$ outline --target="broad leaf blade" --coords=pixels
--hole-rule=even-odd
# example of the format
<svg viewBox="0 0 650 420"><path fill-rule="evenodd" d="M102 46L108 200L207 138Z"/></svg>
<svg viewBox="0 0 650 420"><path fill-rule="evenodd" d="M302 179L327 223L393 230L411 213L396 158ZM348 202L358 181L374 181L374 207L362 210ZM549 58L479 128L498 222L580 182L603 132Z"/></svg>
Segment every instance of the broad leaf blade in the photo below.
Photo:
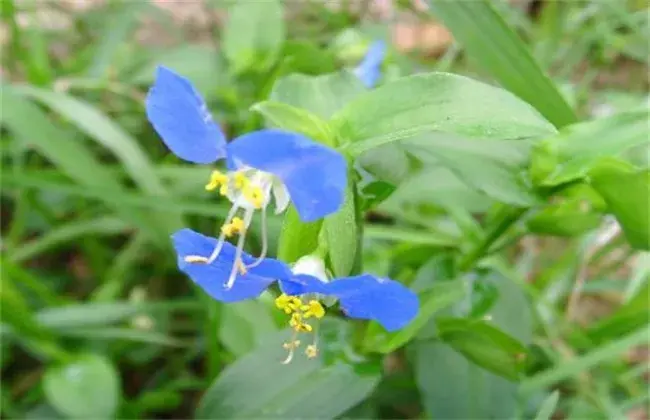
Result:
<svg viewBox="0 0 650 420"><path fill-rule="evenodd" d="M484 68L506 88L533 106L558 128L575 122L577 117L550 79L543 72L523 42L486 0L464 1L430 0L429 4L434 14L441 19L472 58Z"/></svg>
<svg viewBox="0 0 650 420"><path fill-rule="evenodd" d="M60 366L49 366L45 373L43 387L48 401L61 413L73 418L113 418L118 406L121 392L120 388L118 372L110 361L103 357L96 355L89 354Z"/></svg>
<svg viewBox="0 0 650 420"><path fill-rule="evenodd" d="M590 183L594 188L604 199L610 211L615 215L631 245L637 248L646 250L650 249L650 171L637 169L628 163L611 159L602 162L594 167L589 173Z"/></svg>
<svg viewBox="0 0 650 420"><path fill-rule="evenodd" d="M592 121L585 122L569 126L562 130L558 134L539 143L535 152L531 172L534 180L544 186L549 187L573 181L584 177L595 163L603 157L615 157L636 146L648 143L648 131L647 112L630 112Z"/></svg>
<svg viewBox="0 0 650 420"><path fill-rule="evenodd" d="M366 90L357 77L347 71L341 71L336 73L318 76L311 76L299 74L292 74L277 81L273 87L270 98L274 101L288 104L298 108L304 109L326 120L330 118L336 112L360 94Z"/></svg>
<svg viewBox="0 0 650 420"><path fill-rule="evenodd" d="M359 96L334 115L331 123L343 142L350 142L346 149L357 156L362 152L384 144L413 137L424 132L440 132L478 138L506 140L545 137L555 132L554 127L529 105L507 91L461 76L444 73L430 73L406 77L385 85Z"/></svg>
<svg viewBox="0 0 650 420"><path fill-rule="evenodd" d="M425 164L447 167L466 183L489 196L499 201L523 207L534 205L537 201L536 197L525 184L519 173L519 166L527 159L522 159L517 150L522 146L528 148L526 142L521 141L499 141L484 139L468 139L456 136L433 133L427 133L401 142L404 149L419 159Z"/></svg>
<svg viewBox="0 0 650 420"><path fill-rule="evenodd" d="M318 236L324 220L313 221L315 222L305 223L301 221L294 207L291 205L285 215L278 244L278 250L277 254L278 258L288 263L292 263L296 261L301 257L315 251L318 245Z"/></svg>
<svg viewBox="0 0 650 420"><path fill-rule="evenodd" d="M251 109L258 112L264 116L268 125L289 131L301 133L313 139L329 146L334 146L335 139L332 138L332 134L327 122L322 119L318 116L304 109L294 107L286 103L271 101L266 101L255 104Z"/></svg>
<svg viewBox="0 0 650 420"><path fill-rule="evenodd" d="M378 375L357 373L353 366L342 363L326 366L318 359L307 359L301 354L297 354L290 364L285 365L280 362L286 357L286 352L282 347L282 340L289 337L290 331L285 331L228 367L205 393L196 412L196 418L261 418L270 416L280 418L300 418L316 416L325 419L335 418L364 399L372 391L379 379Z"/></svg>
<svg viewBox="0 0 650 420"><path fill-rule="evenodd" d="M335 213L326 217L323 226L327 240L331 264L336 277L343 277L349 275L354 265L355 259L359 251L358 234L358 229L355 211L354 184L350 181L348 187L345 192L345 200L341 208Z"/></svg>

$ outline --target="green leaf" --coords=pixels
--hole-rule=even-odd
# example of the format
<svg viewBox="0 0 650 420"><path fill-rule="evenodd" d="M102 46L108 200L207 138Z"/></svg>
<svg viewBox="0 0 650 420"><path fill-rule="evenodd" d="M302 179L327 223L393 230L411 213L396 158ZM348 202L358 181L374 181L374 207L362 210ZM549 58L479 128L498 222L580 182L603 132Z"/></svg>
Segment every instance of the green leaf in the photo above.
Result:
<svg viewBox="0 0 650 420"><path fill-rule="evenodd" d="M584 177L594 164L604 157L613 157L621 154L630 148L647 143L647 111L620 114L607 118L572 125L561 130L558 134L539 143L533 157L531 171L533 179L538 184L549 187L569 182Z"/></svg>
<svg viewBox="0 0 650 420"><path fill-rule="evenodd" d="M455 173L459 178L472 187L499 201L524 207L536 204L537 199L525 184L519 173L520 157L513 151L522 146L527 147L526 142L516 141L499 141L484 139L469 139L446 134L434 133L426 133L401 142L404 149L428 165L432 164L445 166ZM500 149L508 152L500 154Z"/></svg>
<svg viewBox="0 0 650 420"><path fill-rule="evenodd" d="M301 354L297 354L289 365L281 364L287 353L282 347L282 341L289 338L290 332L285 330L281 335L275 337L264 345L238 360L223 371L213 384L205 393L196 412L195 418L302 418L317 417L321 419L333 419L365 399L375 387L379 379L378 373L359 373L353 366L340 362L326 367L320 359L307 359Z"/></svg>
<svg viewBox="0 0 650 420"><path fill-rule="evenodd" d="M439 330L439 337L453 348L478 365L498 375L511 380L515 380L519 378L527 352L524 346L509 335L485 322L465 319L442 319L437 323Z"/></svg>
<svg viewBox="0 0 650 420"><path fill-rule="evenodd" d="M618 337L629 333L649 323L650 313L647 308L650 308L650 283L646 282L645 284L631 300L619 308L611 315L597 322L587 330L587 334L593 342L599 344L614 340Z"/></svg>
<svg viewBox="0 0 650 420"><path fill-rule="evenodd" d="M102 217L89 220L75 220L58 226L48 231L38 238L30 240L29 242L22 244L10 254L9 258L16 263L31 259L35 256L78 238L87 235L115 235L123 233L129 228L129 225L120 219L113 217Z"/></svg>
<svg viewBox="0 0 650 420"><path fill-rule="evenodd" d="M274 62L282 47L286 31L282 5L279 1L268 0L253 2L236 2L229 9L229 18L224 30L222 44L224 55L236 73L247 70L254 70L261 73Z"/></svg>
<svg viewBox="0 0 650 420"><path fill-rule="evenodd" d="M580 235L597 228L600 224L602 218L601 214L593 213L574 202L574 203L546 207L525 222L531 233L565 237L574 237Z"/></svg>
<svg viewBox="0 0 650 420"><path fill-rule="evenodd" d="M238 356L248 353L263 343L261 338L268 334L277 332L278 328L276 327L267 305L259 301L250 300L221 306L221 318L219 335L219 339L227 350Z"/></svg>
<svg viewBox="0 0 650 420"><path fill-rule="evenodd" d="M15 92L37 100L43 103L70 121L82 131L115 154L120 160L135 182L145 191L155 194L165 193L163 187L155 172L153 164L137 141L100 111L92 105L66 94L28 86L12 87Z"/></svg>
<svg viewBox="0 0 650 420"><path fill-rule="evenodd" d="M525 222L531 232L540 234L571 237L579 235L596 228L600 225L603 211L606 207L605 203L595 190L585 183L565 187L555 196L550 204L542 207L531 217Z"/></svg>
<svg viewBox="0 0 650 420"><path fill-rule="evenodd" d="M507 91L461 76L444 73L429 73L406 77L385 85L359 96L334 115L331 124L343 141L352 143L345 148L351 153L357 155L364 151L388 143L413 137L424 132L440 132L487 139L509 140L547 136L555 132L554 127L529 105Z"/></svg>
<svg viewBox="0 0 650 420"><path fill-rule="evenodd" d="M558 128L575 122L577 117L556 87L535 61L525 44L486 0L479 0L468 2L461 1L457 2L442 0L430 0L429 4L433 13L440 18L453 35L462 45L470 57L483 67L499 82L509 90L533 106ZM473 112L478 108L473 107L469 107Z"/></svg>
<svg viewBox="0 0 650 420"><path fill-rule="evenodd" d="M413 174L400 183L398 189L381 205L380 209L391 214L402 215L407 214L408 209L416 209L422 206L436 206L453 209L463 209L471 213L483 213L487 211L492 201L483 193L469 186L450 170L444 167L431 165Z"/></svg>
<svg viewBox="0 0 650 420"><path fill-rule="evenodd" d="M294 207L290 205L285 215L279 240L277 254L278 258L288 263L296 262L300 257L310 254L318 248L318 237L323 221L322 219L314 222L306 223L301 221Z"/></svg>
<svg viewBox="0 0 650 420"><path fill-rule="evenodd" d="M498 419L513 418L517 407L516 384L476 366L445 343L437 342L417 342L412 348L410 355L414 368L416 383L421 396L421 400L429 418L450 419L462 420L484 418Z"/></svg>
<svg viewBox="0 0 650 420"><path fill-rule="evenodd" d="M133 83L148 85L152 84L155 78L155 71L158 64L168 67L189 79L195 86L198 91L207 98L211 98L218 88L227 84L223 59L213 47L202 45L185 45L171 50L165 50L159 54L147 65L142 68L131 77Z"/></svg>
<svg viewBox="0 0 650 420"><path fill-rule="evenodd" d="M345 192L345 200L341 208L336 212L326 217L323 226L327 240L331 264L336 277L344 277L350 274L354 264L359 249L358 226L357 226L354 194L354 183L350 180L348 187Z"/></svg>
<svg viewBox="0 0 650 420"><path fill-rule="evenodd" d="M83 143L77 141L72 134L61 129L50 121L39 107L29 101L21 95L15 93L13 87L3 86L2 91L3 108L0 114L0 121L10 132L27 145L34 148L63 172L81 186L83 191L91 192L99 190L108 205L126 220L132 221L136 225L146 231L150 237L156 238L167 243L168 239L165 229L153 220L151 216L112 200L111 195L123 191L122 186L110 171L97 160ZM22 180L26 178L22 173L16 177ZM3 181L7 181L10 177L3 175ZM39 179L38 185L45 185ZM10 102L12 106L3 106Z"/></svg>
<svg viewBox="0 0 650 420"><path fill-rule="evenodd" d="M329 128L328 123L316 115L304 109L297 108L291 105L285 103L270 101L264 101L254 105L251 110L258 112L264 116L268 125L290 131L301 133L313 139L331 147L335 146L335 141Z"/></svg>
<svg viewBox="0 0 650 420"><path fill-rule="evenodd" d="M126 302L76 304L43 309L36 314L37 321L43 326L53 330L103 326L113 324L123 320L132 318L140 314L149 314L157 312L167 313L173 310L186 309L200 309L198 302L179 301L171 302L141 303Z"/></svg>
<svg viewBox="0 0 650 420"><path fill-rule="evenodd" d="M534 420L551 420L553 414L557 405L560 396L559 391L556 390L547 397L542 404Z"/></svg>
<svg viewBox="0 0 650 420"><path fill-rule="evenodd" d="M52 336L51 332L37 321L30 307L18 288L15 286L16 280L9 274L9 270L3 262L3 283L0 289L0 313L2 316L2 323L11 326L12 330L22 335L25 339L29 338L37 340L50 340Z"/></svg>
<svg viewBox="0 0 650 420"><path fill-rule="evenodd" d="M436 247L454 247L458 245L459 239L442 231L436 232L432 231L428 232L420 230L400 228L392 226L380 225L369 225L364 228L364 234L368 239L385 240L406 243L410 245L428 245Z"/></svg>
<svg viewBox="0 0 650 420"><path fill-rule="evenodd" d="M603 198L607 204L609 211L615 215L631 245L636 248L648 250L650 245L650 170L645 169L640 170L625 162L612 159L607 159L594 166L589 173L590 184Z"/></svg>
<svg viewBox="0 0 650 420"><path fill-rule="evenodd" d="M400 185L409 174L411 163L407 154L399 143L391 143L375 148L371 149L361 154L357 160L364 170L368 171L373 176L380 180L387 182L395 186Z"/></svg>
<svg viewBox="0 0 650 420"><path fill-rule="evenodd" d="M366 90L357 77L347 71L340 72L318 76L310 76L299 74L294 74L281 78L274 85L269 99L306 110L326 120L330 119L337 111L360 94Z"/></svg>
<svg viewBox="0 0 650 420"><path fill-rule="evenodd" d="M217 216L224 218L229 210L221 204L217 204L204 201L186 199L180 200L169 197L159 197L154 200L145 195L117 191L104 186L89 188L82 186L76 186L69 183L57 182L51 182L48 177L38 176L27 174L15 176L10 173L2 173L3 182L9 186L18 187L33 188L45 191L50 191L98 200L115 209L126 220L134 219L136 215L143 217L136 222L132 221L134 225L145 226L151 222L151 212L136 213L132 209L139 208L153 210L160 212L173 212L198 214L213 217ZM156 232L165 245L170 241L166 231ZM270 219L269 224L274 223L276 219Z"/></svg>
<svg viewBox="0 0 650 420"><path fill-rule="evenodd" d="M48 402L58 411L67 416L77 418L90 418L103 419L114 418L121 392L118 373L110 361L102 356L88 354L80 356L75 360L63 365L48 367L43 378L43 386Z"/></svg>
<svg viewBox="0 0 650 420"><path fill-rule="evenodd" d="M437 312L450 306L462 300L468 292L467 288L464 282L460 281L450 281L435 284L426 291L419 295L420 301L420 308L416 317L413 321L404 328L396 332L389 333L384 330L378 324L372 323L369 329L366 347L371 351L377 351L383 353L390 353L412 340Z"/></svg>
<svg viewBox="0 0 650 420"><path fill-rule="evenodd" d="M613 360L617 360L624 354L634 347L646 344L650 333L650 329L646 324L644 326L633 332L624 336L595 348L586 353L559 364L528 378L521 383L521 391L526 394L551 386L560 381L577 376L583 372L592 368L595 368L605 362Z"/></svg>

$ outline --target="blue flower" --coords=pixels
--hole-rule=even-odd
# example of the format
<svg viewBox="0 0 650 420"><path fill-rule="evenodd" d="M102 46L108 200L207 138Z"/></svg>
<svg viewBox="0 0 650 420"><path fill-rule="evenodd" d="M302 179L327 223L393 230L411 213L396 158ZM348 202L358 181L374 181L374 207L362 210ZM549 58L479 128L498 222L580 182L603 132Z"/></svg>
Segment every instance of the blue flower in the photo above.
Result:
<svg viewBox="0 0 650 420"><path fill-rule="evenodd" d="M262 259L256 265L256 259L250 255L236 248L229 243L222 241L219 256L208 264L197 264L187 260L188 256L210 254L219 243L217 239L200 234L189 229L181 229L172 235L173 244L177 254L177 260L179 269L189 276L192 280L214 299L227 303L256 298L277 279L286 277L291 274L290 269L282 262L268 258ZM228 278L238 252L242 265L238 267L239 273L238 281L230 288L224 288L225 282Z"/></svg>
<svg viewBox="0 0 650 420"><path fill-rule="evenodd" d="M256 210L261 210L263 227L262 232L263 249L260 259L264 257L267 249L266 224L266 209L273 196L277 213L284 211L291 200L304 223L317 220L338 210L342 204L347 183L347 171L345 159L335 150L317 143L302 135L275 129L266 129L248 133L228 143L221 129L211 116L204 100L188 80L167 68L159 66L156 72L156 79L147 96L146 109L149 120L168 148L181 159L198 164L209 164L225 158L228 172L213 171L205 187L209 191L217 191L231 201L233 205L222 227L220 237L212 252L187 256L192 264L211 264L217 257L225 238L238 235L237 249L243 249L246 233ZM235 260L227 285L232 288L237 273Z"/></svg>
<svg viewBox="0 0 650 420"><path fill-rule="evenodd" d="M386 44L382 41L379 40L372 43L366 55L353 71L356 76L360 79L367 88L371 88L375 86L381 75L381 66L386 54Z"/></svg>
<svg viewBox="0 0 650 420"><path fill-rule="evenodd" d="M394 331L402 328L412 321L417 314L419 306L419 301L416 294L398 282L385 278L380 278L369 274L335 279L327 281L324 264L318 257L308 256L302 258L296 263L287 277L279 278L280 286L283 292L276 300L276 306L291 316L289 323L294 331L294 337L284 345L290 351L285 364L292 359L295 350L301 342L296 340L298 333L311 333L314 327L310 322L311 318L321 319L325 314L325 308L318 300L329 297L337 298L341 309L349 318L375 320L389 331ZM315 357L317 353L316 339L313 344L307 346L305 353L310 357Z"/></svg>

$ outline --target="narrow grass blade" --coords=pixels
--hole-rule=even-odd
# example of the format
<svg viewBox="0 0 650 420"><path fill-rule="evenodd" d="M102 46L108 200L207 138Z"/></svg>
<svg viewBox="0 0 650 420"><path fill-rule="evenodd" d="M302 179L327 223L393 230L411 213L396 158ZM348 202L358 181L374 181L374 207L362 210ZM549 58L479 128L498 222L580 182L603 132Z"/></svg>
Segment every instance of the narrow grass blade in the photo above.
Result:
<svg viewBox="0 0 650 420"><path fill-rule="evenodd" d="M571 361L561 364L541 373L527 379L521 383L521 391L525 393L529 393L554 384L558 382L575 376L584 371L592 368L604 362L617 358L623 353L635 346L642 345L648 342L650 334L650 328L645 326L636 331L617 340L597 348L586 354Z"/></svg>

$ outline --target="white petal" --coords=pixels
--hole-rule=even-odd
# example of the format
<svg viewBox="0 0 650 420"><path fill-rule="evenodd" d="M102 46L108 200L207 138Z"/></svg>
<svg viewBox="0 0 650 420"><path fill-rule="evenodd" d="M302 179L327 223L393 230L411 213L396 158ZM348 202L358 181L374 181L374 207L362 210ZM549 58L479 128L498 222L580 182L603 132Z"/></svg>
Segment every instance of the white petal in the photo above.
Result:
<svg viewBox="0 0 650 420"><path fill-rule="evenodd" d="M278 178L274 178L272 186L272 190L276 205L275 214L279 214L283 212L287 207L290 201L290 197L285 185Z"/></svg>
<svg viewBox="0 0 650 420"><path fill-rule="evenodd" d="M323 260L318 257L311 255L301 257L293 266L291 271L295 274L303 274L310 275L317 278L323 282L328 282L325 267Z"/></svg>

